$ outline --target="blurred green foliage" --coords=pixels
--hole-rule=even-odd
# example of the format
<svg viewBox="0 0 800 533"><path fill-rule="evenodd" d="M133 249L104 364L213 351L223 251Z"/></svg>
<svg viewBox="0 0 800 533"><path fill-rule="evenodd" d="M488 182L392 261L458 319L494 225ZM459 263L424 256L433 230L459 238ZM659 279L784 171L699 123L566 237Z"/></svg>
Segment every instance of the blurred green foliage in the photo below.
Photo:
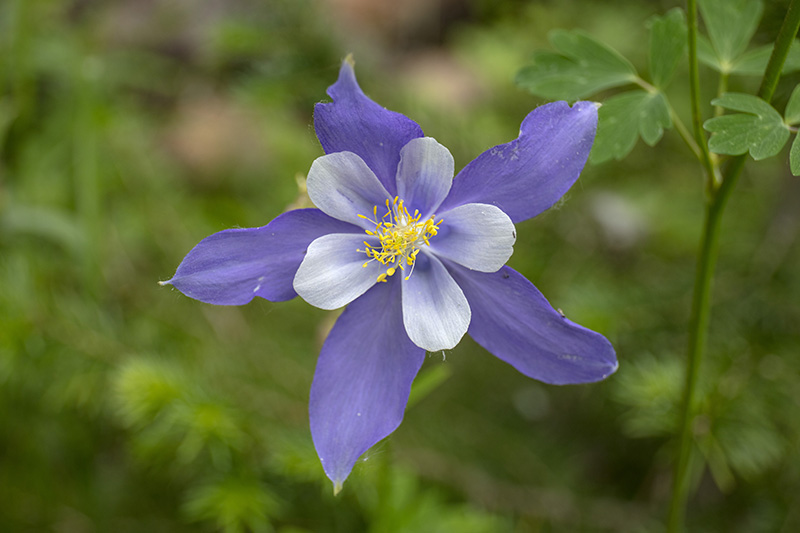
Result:
<svg viewBox="0 0 800 533"><path fill-rule="evenodd" d="M639 144L624 162L589 166L563 203L536 219L520 224L512 266L526 274L570 318L607 335L617 348L622 368L608 382L584 387L549 387L527 380L468 340L446 356L431 354L401 430L363 456L340 496L334 499L314 452L307 425L307 398L319 345L335 317L298 301L277 305L262 300L238 309L203 305L157 285L201 237L228 227L261 225L304 198L298 180L321 152L311 127L313 105L335 79L341 57L353 51L363 89L378 102L411 117L453 152L459 168L485 149L514 138L524 114L540 103L511 82L553 28L577 28L643 66L647 60L643 22L673 2L410 2L402 12L373 10L357 2L287 0L212 2L7 0L0 10L0 531L223 531L336 532L658 531L666 488L702 199L701 173L673 132L666 132L657 151ZM710 345L713 362L702 390L705 418L696 421L696 443L710 468L697 467L698 496L690 505L698 531L768 532L800 530L797 498L800 390L800 308L800 184L789 176L784 157L762 164L744 178L725 222ZM685 108L684 64L679 63L668 97L679 113ZM762 27L774 29L783 13L768 5ZM752 90L753 79L731 79L731 90ZM756 29L756 44L768 46L773 34ZM779 88L780 110L794 86Z"/></svg>

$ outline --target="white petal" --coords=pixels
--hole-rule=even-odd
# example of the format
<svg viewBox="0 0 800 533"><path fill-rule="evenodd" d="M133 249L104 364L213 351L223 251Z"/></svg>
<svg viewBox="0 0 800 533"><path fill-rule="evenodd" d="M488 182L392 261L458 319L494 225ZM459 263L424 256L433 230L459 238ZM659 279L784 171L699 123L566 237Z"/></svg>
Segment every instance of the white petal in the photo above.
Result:
<svg viewBox="0 0 800 533"><path fill-rule="evenodd" d="M377 206L385 212L385 202L389 198L389 194L372 171L359 156L351 152L337 152L320 157L313 162L308 174L307 181L308 194L313 203L326 214L334 218L355 224L366 229L374 229L375 225L358 217L359 214L373 218L373 208Z"/></svg>
<svg viewBox="0 0 800 533"><path fill-rule="evenodd" d="M494 205L472 203L459 206L436 217L444 220L438 234L430 240L430 250L439 256L449 259L470 269L482 272L494 272L501 268L512 255L516 235L513 221L500 209Z"/></svg>
<svg viewBox="0 0 800 533"><path fill-rule="evenodd" d="M453 348L467 331L471 317L471 310L464 294L440 261L431 255L424 253L419 253L415 267L408 280L403 279L402 288L403 320L410 339L418 346L430 351L435 351ZM408 275L398 271L395 275Z"/></svg>
<svg viewBox="0 0 800 533"><path fill-rule="evenodd" d="M376 261L369 262L366 267L362 266L369 260L365 253L356 251L365 249L363 236L356 234L329 234L312 241L295 276L293 286L298 295L311 305L328 310L340 308L360 296L376 283L378 275L385 271L386 267Z"/></svg>
<svg viewBox="0 0 800 533"><path fill-rule="evenodd" d="M398 195L413 214L413 209L419 209L424 219L431 215L446 197L453 182L454 170L454 159L448 150L434 139L429 137L412 139L402 148L397 173L397 181Z"/></svg>

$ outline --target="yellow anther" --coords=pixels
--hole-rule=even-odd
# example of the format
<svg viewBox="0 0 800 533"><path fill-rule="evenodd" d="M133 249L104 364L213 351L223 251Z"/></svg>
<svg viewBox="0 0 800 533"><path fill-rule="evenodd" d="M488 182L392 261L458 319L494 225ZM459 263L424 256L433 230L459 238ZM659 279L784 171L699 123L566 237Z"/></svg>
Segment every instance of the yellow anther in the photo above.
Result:
<svg viewBox="0 0 800 533"><path fill-rule="evenodd" d="M378 206L373 206L373 219L359 214L358 216L375 224L375 230L364 230L367 234L378 239L380 246L373 246L364 241L366 249L357 251L364 252L370 259L364 266L375 259L388 268L377 277L378 282L386 282L388 277L394 276L397 268L405 271L405 266L411 266L410 271L405 279L410 277L421 246L430 244L430 238L436 235L442 220L437 223L433 216L424 221L420 221L421 215L418 209L411 215L405 206L405 201L396 196L385 201L386 212L382 217L378 218Z"/></svg>

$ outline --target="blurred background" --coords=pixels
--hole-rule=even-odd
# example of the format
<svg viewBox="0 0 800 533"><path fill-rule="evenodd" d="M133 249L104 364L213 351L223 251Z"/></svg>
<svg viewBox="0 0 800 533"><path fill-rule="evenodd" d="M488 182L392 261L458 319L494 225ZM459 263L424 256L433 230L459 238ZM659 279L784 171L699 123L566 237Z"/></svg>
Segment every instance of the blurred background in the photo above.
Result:
<svg viewBox="0 0 800 533"><path fill-rule="evenodd" d="M679 1L303 0L1 0L0 5L0 532L465 532L660 532L669 488L674 431L703 198L700 168L673 131L654 150L640 143L626 161L591 165L559 206L521 225L511 263L572 319L609 337L618 352L621 370L604 383L559 388L530 381L467 339L446 355L431 354L423 367L403 425L364 456L336 499L312 447L307 418L307 398L319 347L335 316L299 301L275 304L260 299L240 308L206 306L156 283L170 277L185 254L203 237L225 228L261 226L303 199L303 175L322 152L312 129L312 109L336 78L341 59L353 52L362 89L377 102L412 118L453 153L458 170L487 148L516 138L522 117L542 102L514 85L514 76L554 28L580 28L642 65L647 57L645 22ZM696 493L688 507L691 531L800 532L800 380L800 278L800 181L790 176L785 154L746 170L724 219L709 348L700 395L705 412L696 422ZM768 44L776 35L788 1L769 2L755 41ZM669 95L687 124L684 64ZM794 77L779 86L778 110L799 79ZM731 89L753 92L758 81L733 79ZM713 72L702 71L709 99L717 86Z"/></svg>

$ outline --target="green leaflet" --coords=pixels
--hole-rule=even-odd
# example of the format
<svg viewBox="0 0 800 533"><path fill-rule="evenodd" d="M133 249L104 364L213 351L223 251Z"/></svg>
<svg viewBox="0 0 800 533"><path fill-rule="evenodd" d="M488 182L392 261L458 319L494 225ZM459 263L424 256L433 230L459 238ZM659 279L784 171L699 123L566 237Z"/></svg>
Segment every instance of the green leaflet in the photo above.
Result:
<svg viewBox="0 0 800 533"><path fill-rule="evenodd" d="M753 35L761 18L763 7L761 0L699 0L699 7L713 48L720 62L723 67L734 62L745 50Z"/></svg>
<svg viewBox="0 0 800 533"><path fill-rule="evenodd" d="M650 19L650 71L653 84L661 88L666 87L672 77L679 62L686 51L687 29L684 13L680 8L674 8L661 17L657 16Z"/></svg>
<svg viewBox="0 0 800 533"><path fill-rule="evenodd" d="M791 171L794 176L800 176L800 142L797 140L800 139L800 135L796 135L791 147L790 154L790 167Z"/></svg>
<svg viewBox="0 0 800 533"><path fill-rule="evenodd" d="M599 110L599 124L597 137L591 153L592 162L597 163L613 158L618 160L623 158L632 150L640 136L650 146L655 145L662 136L664 130L672 127L668 103L662 93L656 92L649 92L641 90L634 90L613 97L607 100Z"/></svg>
<svg viewBox="0 0 800 533"><path fill-rule="evenodd" d="M742 75L759 76L763 75L773 49L773 44L758 47L747 51L730 64L722 65L720 61L708 40L700 36L698 40L698 59L703 63L719 72ZM795 40L790 49L783 68L783 73L788 73L800 70L800 41Z"/></svg>
<svg viewBox="0 0 800 533"><path fill-rule="evenodd" d="M702 35L697 35L697 55L699 62L711 67L719 72L723 72L723 68L718 57L709 40Z"/></svg>
<svg viewBox="0 0 800 533"><path fill-rule="evenodd" d="M793 91L787 104L784 115L784 120L787 125L794 125L800 123L800 84ZM800 136L796 134L790 150L790 168L793 175L800 176L800 143L798 140Z"/></svg>
<svg viewBox="0 0 800 533"><path fill-rule="evenodd" d="M637 72L630 62L614 50L579 31L555 30L550 35L550 42L558 52L540 51L534 54L533 64L524 68L517 74L516 83L537 96L549 99L559 99L576 100L609 88L625 85L637 79Z"/></svg>
<svg viewBox="0 0 800 533"><path fill-rule="evenodd" d="M731 110L743 112L712 118L704 123L704 128L713 134L709 141L709 149L714 153L729 155L739 155L748 152L756 161L776 155L785 144L789 136L789 131L780 114L765 101L755 96L737 93L726 93L721 97L713 100L711 104Z"/></svg>
<svg viewBox="0 0 800 533"><path fill-rule="evenodd" d="M793 91L787 104L784 115L784 120L788 126L800 123L800 84Z"/></svg>

